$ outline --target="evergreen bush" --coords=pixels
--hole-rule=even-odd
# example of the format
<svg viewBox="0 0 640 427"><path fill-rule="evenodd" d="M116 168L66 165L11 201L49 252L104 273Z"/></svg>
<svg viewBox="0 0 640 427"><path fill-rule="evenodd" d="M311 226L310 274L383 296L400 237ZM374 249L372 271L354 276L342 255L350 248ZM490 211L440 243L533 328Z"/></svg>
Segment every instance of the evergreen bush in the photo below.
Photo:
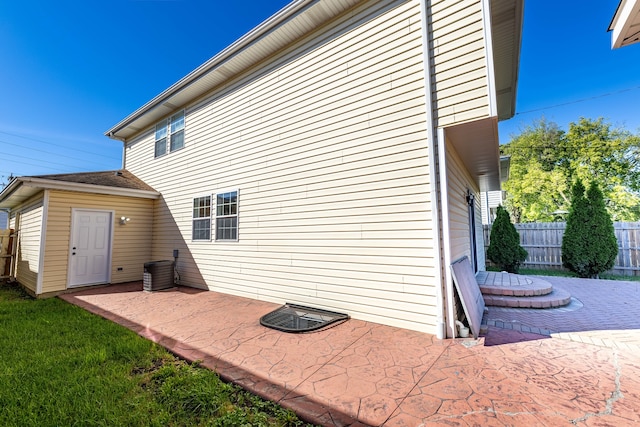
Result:
<svg viewBox="0 0 640 427"><path fill-rule="evenodd" d="M574 272L582 278L598 278L600 273L604 272L613 267L618 251L618 246L611 218L606 210L602 193L595 181L591 183L585 197L585 187L579 179L573 187L571 206L567 219L567 224L562 243L562 258L564 267Z"/></svg>
<svg viewBox="0 0 640 427"><path fill-rule="evenodd" d="M502 206L498 206L496 219L491 228L490 243L487 253L488 258L493 262L498 265L501 270L513 273L517 273L520 265L526 258L528 254L526 250L520 245L520 239L519 234L511 222L510 215Z"/></svg>

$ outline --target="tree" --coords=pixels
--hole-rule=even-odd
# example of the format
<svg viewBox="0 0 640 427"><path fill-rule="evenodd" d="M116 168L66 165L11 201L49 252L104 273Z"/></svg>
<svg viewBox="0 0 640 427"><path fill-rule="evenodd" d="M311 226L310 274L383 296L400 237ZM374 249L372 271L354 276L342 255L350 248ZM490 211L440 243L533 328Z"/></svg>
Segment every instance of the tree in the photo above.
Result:
<svg viewBox="0 0 640 427"><path fill-rule="evenodd" d="M598 278L599 274L613 267L618 251L618 247L611 218L606 210L602 193L595 181L591 182L585 198L585 189L581 180L577 180L573 187L571 208L567 220L567 224L562 243L562 260L565 267L582 277Z"/></svg>
<svg viewBox="0 0 640 427"><path fill-rule="evenodd" d="M640 137L620 129L615 129L601 118L596 120L581 118L576 122L570 123L568 133L561 130L557 124L542 119L527 128L510 142L501 147L501 153L511 157L511 167L509 179L503 184L507 194L506 206L517 222L554 221L557 217L557 213L569 210L571 183L579 179L588 182L594 180L600 184L606 201L606 208L615 221L640 221Z"/></svg>
<svg viewBox="0 0 640 427"><path fill-rule="evenodd" d="M492 226L490 237L490 244L487 253L488 258L493 262L498 265L500 269L513 273L517 273L520 265L526 258L528 253L520 244L519 234L512 223L508 212L502 206L498 206L496 219Z"/></svg>

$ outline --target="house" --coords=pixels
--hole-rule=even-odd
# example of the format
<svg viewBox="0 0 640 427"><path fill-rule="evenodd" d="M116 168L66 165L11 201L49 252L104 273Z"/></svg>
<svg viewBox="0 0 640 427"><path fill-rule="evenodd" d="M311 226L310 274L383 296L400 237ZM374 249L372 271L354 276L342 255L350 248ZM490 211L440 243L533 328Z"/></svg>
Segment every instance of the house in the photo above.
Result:
<svg viewBox="0 0 640 427"><path fill-rule="evenodd" d="M124 144L123 172L150 186L121 198L123 205L110 216L114 248L137 221L150 221L144 236L150 249L129 260L124 272L137 265L140 279L143 261L169 259L175 254L182 285L281 303L288 302L348 313L351 317L450 337L455 335L455 321L462 316L448 266L461 256L469 256L475 269L484 269L480 192L501 189L497 123L514 115L523 6L520 0L296 0L109 129L106 135ZM69 196L64 217L57 220L74 234L71 211L86 200L103 197L84 185L74 202ZM6 191L0 193L0 206L19 210L18 199ZM114 249L107 284L119 279ZM73 253L59 252L57 261L63 270ZM50 238L36 256L47 258ZM117 224L120 214L132 217L126 225ZM107 203L97 199L95 210L105 210ZM62 241L70 236L68 231L55 235ZM58 197L50 194L40 209ZM41 288L49 291L45 275ZM52 208L39 216L53 216Z"/></svg>
<svg viewBox="0 0 640 427"><path fill-rule="evenodd" d="M618 48L630 45L640 41L640 0L621 0L619 4L612 20L609 26L608 31L612 33L612 48Z"/></svg>

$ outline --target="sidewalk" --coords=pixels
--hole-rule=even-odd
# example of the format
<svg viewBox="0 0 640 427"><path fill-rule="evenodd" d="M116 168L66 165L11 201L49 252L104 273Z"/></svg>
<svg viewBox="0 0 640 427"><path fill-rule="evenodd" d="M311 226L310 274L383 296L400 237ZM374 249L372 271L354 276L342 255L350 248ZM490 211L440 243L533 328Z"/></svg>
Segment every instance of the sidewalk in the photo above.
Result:
<svg viewBox="0 0 640 427"><path fill-rule="evenodd" d="M486 337L480 339L437 340L434 336L353 319L327 330L305 334L287 334L260 326L258 319L278 306L270 303L188 288L153 293L143 292L141 282L86 290L61 296L65 300L119 323L156 342L188 360L201 360L203 365L217 371L222 377L293 410L307 421L328 426L412 426L451 425L470 426L541 425L545 426L582 425L632 426L640 423L640 356L630 348L601 346L491 326ZM521 326L528 320L518 314Z"/></svg>

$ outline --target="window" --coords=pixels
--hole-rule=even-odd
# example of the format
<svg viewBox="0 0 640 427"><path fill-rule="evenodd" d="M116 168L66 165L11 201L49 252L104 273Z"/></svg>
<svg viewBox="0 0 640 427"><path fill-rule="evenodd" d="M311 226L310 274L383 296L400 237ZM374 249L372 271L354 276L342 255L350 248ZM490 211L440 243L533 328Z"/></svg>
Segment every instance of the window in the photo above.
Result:
<svg viewBox="0 0 640 427"><path fill-rule="evenodd" d="M155 147L154 156L159 157L165 155L167 151L172 152L184 147L184 139L185 117L184 110L174 115L168 120L164 120L156 125L155 130Z"/></svg>
<svg viewBox="0 0 640 427"><path fill-rule="evenodd" d="M193 198L193 213L192 240L211 240L211 196L204 196L204 197Z"/></svg>
<svg viewBox="0 0 640 427"><path fill-rule="evenodd" d="M167 129L166 120L156 125L155 132L155 158L166 154L167 148Z"/></svg>
<svg viewBox="0 0 640 427"><path fill-rule="evenodd" d="M238 191L229 191L231 192L220 193L216 195L216 231L215 240L238 240Z"/></svg>
<svg viewBox="0 0 640 427"><path fill-rule="evenodd" d="M183 111L171 117L170 122L170 151L172 152L183 147L184 145L184 111Z"/></svg>

